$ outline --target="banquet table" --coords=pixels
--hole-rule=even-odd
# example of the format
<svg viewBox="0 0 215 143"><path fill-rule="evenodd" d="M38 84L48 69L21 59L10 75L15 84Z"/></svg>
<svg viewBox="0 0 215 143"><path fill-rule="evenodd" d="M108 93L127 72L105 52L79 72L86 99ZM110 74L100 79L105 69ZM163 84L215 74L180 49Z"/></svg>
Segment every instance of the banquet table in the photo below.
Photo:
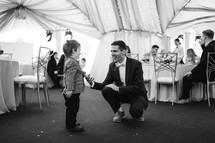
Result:
<svg viewBox="0 0 215 143"><path fill-rule="evenodd" d="M16 99L14 87L14 77L19 75L19 65L17 61L7 60L0 59L0 114L7 112L9 112L9 108L11 110L16 110L17 105L16 101L17 101Z"/></svg>
<svg viewBox="0 0 215 143"><path fill-rule="evenodd" d="M152 64L147 64L143 63L142 65L143 71L143 77L146 78L146 77L150 79L151 79L151 86L150 95L148 95L148 99L151 101L154 101L157 94L157 87L155 74L154 65ZM179 64L181 65L177 65L176 76L179 80L179 82L177 86L177 90L175 90L175 95L174 101L178 101L179 99L182 95L182 89L183 83L182 81L183 77L187 72L192 70L195 66L193 65L185 65ZM158 98L158 101L171 102L172 100L172 85L162 85L161 84ZM193 88L192 86L191 99L193 101L199 101L203 99L203 85L200 83L194 83ZM160 73L160 76L171 76L171 73L167 71L162 71L162 73ZM147 85L146 88L148 87ZM214 99L214 94L213 97Z"/></svg>
<svg viewBox="0 0 215 143"><path fill-rule="evenodd" d="M23 64L19 65L19 73L22 75L35 75L33 74L37 71L34 71L32 65L28 64Z"/></svg>

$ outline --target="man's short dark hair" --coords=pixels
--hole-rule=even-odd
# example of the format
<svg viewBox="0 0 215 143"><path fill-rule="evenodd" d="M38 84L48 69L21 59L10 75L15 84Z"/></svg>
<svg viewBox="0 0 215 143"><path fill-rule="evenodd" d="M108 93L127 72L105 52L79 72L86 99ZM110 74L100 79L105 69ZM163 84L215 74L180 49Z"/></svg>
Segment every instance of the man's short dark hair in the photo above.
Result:
<svg viewBox="0 0 215 143"><path fill-rule="evenodd" d="M209 29L202 32L205 36L206 36L211 39L213 39L214 35L214 31L213 31Z"/></svg>
<svg viewBox="0 0 215 143"><path fill-rule="evenodd" d="M131 51L129 46L126 46L127 53L131 53Z"/></svg>
<svg viewBox="0 0 215 143"><path fill-rule="evenodd" d="M153 45L152 48L156 48L159 49L159 46L157 45Z"/></svg>
<svg viewBox="0 0 215 143"><path fill-rule="evenodd" d="M120 51L126 50L126 45L123 41L119 40L120 41L115 41L110 45L113 46L119 46Z"/></svg>

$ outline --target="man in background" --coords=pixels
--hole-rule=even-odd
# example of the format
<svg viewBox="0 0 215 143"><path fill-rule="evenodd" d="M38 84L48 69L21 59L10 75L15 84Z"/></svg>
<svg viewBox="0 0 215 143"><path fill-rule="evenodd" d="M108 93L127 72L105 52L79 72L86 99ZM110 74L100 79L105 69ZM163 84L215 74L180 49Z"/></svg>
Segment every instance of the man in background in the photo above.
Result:
<svg viewBox="0 0 215 143"><path fill-rule="evenodd" d="M203 49L203 52L201 56L200 61L197 65L197 66L187 73L185 75L183 78L183 89L182 96L178 102L177 103L181 104L190 102L189 101L189 94L192 87L192 83L195 82L206 82L206 76L207 56L209 52L215 52L215 42L213 39L214 35L214 31L210 30L206 30L202 32L201 43L200 43ZM215 77L211 77L213 78L214 81L215 79Z"/></svg>

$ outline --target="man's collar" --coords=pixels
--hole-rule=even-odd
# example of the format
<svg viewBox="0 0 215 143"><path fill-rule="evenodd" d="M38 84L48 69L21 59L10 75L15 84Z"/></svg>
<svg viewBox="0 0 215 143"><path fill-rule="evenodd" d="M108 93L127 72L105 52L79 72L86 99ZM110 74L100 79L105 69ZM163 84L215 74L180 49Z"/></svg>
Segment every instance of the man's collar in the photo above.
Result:
<svg viewBox="0 0 215 143"><path fill-rule="evenodd" d="M204 44L205 46L206 48L210 42L214 40L213 39L209 41Z"/></svg>
<svg viewBox="0 0 215 143"><path fill-rule="evenodd" d="M125 55L124 61L119 64L123 64L126 65L127 57Z"/></svg>
<svg viewBox="0 0 215 143"><path fill-rule="evenodd" d="M116 63L116 67L120 67L121 65L126 66L127 57L125 56L124 60L122 60L124 61L120 63L116 62L115 65Z"/></svg>

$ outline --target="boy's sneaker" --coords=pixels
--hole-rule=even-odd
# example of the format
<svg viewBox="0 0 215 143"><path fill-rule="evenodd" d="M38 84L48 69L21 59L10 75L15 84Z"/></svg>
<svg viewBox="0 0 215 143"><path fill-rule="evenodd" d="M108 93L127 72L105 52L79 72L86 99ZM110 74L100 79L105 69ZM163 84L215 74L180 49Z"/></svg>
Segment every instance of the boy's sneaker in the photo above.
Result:
<svg viewBox="0 0 215 143"><path fill-rule="evenodd" d="M75 125L77 126L70 128L72 127L66 126L66 127L68 131L73 132L80 132L84 131L84 127L82 125L78 124Z"/></svg>

